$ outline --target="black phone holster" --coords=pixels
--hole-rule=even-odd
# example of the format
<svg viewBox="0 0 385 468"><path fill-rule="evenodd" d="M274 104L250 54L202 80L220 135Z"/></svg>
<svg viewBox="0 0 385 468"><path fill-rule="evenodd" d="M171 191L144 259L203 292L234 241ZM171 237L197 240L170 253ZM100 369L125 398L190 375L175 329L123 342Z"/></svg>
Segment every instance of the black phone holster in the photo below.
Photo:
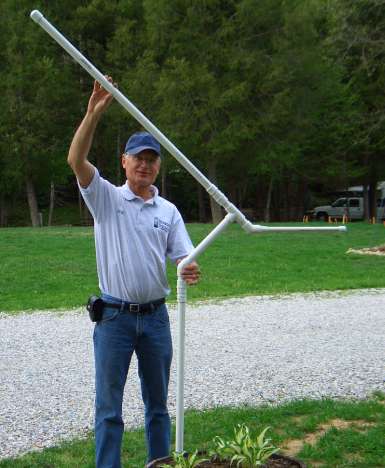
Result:
<svg viewBox="0 0 385 468"><path fill-rule="evenodd" d="M104 302L100 297L96 296L91 296L88 300L86 307L89 313L90 320L93 322L98 322L102 320L103 316L103 311L105 303Z"/></svg>

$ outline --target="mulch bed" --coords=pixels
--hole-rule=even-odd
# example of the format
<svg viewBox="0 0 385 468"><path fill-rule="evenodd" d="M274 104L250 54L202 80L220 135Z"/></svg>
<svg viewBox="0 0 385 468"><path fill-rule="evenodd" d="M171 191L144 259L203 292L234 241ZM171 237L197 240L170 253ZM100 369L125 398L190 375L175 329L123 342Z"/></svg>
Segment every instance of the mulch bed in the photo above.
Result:
<svg viewBox="0 0 385 468"><path fill-rule="evenodd" d="M302 462L293 458L277 454L273 454L267 461L263 468L306 468L306 465ZM230 468L234 468L235 464L231 466L228 461L212 460L199 464L199 467L204 468ZM147 468L159 468L163 464L168 464L172 465L172 458L168 457L162 459L156 460L147 465Z"/></svg>

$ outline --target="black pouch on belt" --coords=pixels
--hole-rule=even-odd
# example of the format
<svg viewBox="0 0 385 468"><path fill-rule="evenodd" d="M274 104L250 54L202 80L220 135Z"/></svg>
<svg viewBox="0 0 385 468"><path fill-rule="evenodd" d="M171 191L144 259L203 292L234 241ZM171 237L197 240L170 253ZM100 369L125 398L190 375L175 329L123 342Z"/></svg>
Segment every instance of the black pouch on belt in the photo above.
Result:
<svg viewBox="0 0 385 468"><path fill-rule="evenodd" d="M90 320L93 322L98 322L102 320L103 314L104 302L100 297L96 296L91 296L88 300L87 306L86 307L89 313Z"/></svg>

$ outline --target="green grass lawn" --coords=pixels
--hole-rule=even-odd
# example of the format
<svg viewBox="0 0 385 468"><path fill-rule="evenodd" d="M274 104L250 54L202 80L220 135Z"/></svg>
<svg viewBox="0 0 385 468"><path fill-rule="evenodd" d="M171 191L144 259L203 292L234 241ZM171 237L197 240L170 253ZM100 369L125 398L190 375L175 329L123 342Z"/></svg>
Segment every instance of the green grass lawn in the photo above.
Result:
<svg viewBox="0 0 385 468"><path fill-rule="evenodd" d="M346 467L365 468L374 467L379 468L385 466L385 407L384 395L379 394L365 401L346 402L329 400L315 401L298 401L278 406L263 407L219 408L201 412L195 411L186 413L185 428L185 449L190 452L196 449L209 449L214 435L229 438L233 435L233 429L236 424L243 423L249 426L253 434L258 434L265 426L271 426L269 435L275 445L281 448L285 454L293 441L303 441L289 454L306 462L309 468L341 468ZM47 449L41 452L30 453L20 458L0 461L0 468L94 468L94 444L92 434L88 439L68 442L59 447ZM143 429L124 433L122 456L124 468L142 468L146 458Z"/></svg>
<svg viewBox="0 0 385 468"><path fill-rule="evenodd" d="M200 285L188 289L188 300L197 300L238 296L341 289L385 287L385 257L350 255L346 254L347 249L373 246L385 243L385 226L353 223L348 225L349 233L279 233L248 235L236 225L230 226L209 248L199 259L203 275ZM93 228L57 227L36 229L26 228L0 229L0 291L2 300L0 310L11 311L75 307L84 304L89 295L98 292L93 235ZM189 224L188 229L195 245L212 229L213 225ZM170 301L175 301L176 272L174 265L169 265L169 279L172 290Z"/></svg>
<svg viewBox="0 0 385 468"><path fill-rule="evenodd" d="M385 243L385 226L355 223L349 225L349 233L276 233L251 236L246 234L236 225L232 225L199 259L203 274L201 284L188 290L189 299L197 300L234 296L358 288L385 287L385 257L346 255L346 249L376 246ZM219 408L201 412L188 412L186 416L185 449L206 448L215 435L229 437L236 423L245 422L253 431L259 431L267 425L271 426L271 436L275 444L283 449L288 448L292 440L300 442L297 457L307 462L309 467L334 468L341 467L385 467L385 399L383 394L364 401L346 402L326 400L294 402L280 406L251 408ZM0 229L0 289L2 300L1 311L12 311L73 307L82 305L90 294L97 292L97 284L93 232L92 228L59 227L38 229L20 228ZM28 454L20 458L0 461L0 468L65 468L94 466L94 441L91 433L87 439L68 442L58 447ZM142 429L124 434L123 461L125 468L143 467L145 456L144 435ZM187 226L193 240L197 244L214 226L194 224ZM175 267L169 266L169 283L175 291ZM176 300L174 290L169 300Z"/></svg>

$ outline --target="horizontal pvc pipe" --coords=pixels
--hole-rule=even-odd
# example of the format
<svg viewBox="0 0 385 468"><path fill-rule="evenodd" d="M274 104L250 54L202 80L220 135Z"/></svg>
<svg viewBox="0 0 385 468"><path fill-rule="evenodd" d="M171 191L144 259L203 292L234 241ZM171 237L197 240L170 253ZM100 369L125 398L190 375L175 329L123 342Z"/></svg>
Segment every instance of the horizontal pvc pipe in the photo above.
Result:
<svg viewBox="0 0 385 468"><path fill-rule="evenodd" d="M300 232L304 231L306 232L311 231L315 232L316 231L322 232L327 231L333 231L346 232L347 230L346 226L326 227L282 227L272 227L253 224L248 221L241 226L246 232L251 233L257 233L280 232Z"/></svg>

